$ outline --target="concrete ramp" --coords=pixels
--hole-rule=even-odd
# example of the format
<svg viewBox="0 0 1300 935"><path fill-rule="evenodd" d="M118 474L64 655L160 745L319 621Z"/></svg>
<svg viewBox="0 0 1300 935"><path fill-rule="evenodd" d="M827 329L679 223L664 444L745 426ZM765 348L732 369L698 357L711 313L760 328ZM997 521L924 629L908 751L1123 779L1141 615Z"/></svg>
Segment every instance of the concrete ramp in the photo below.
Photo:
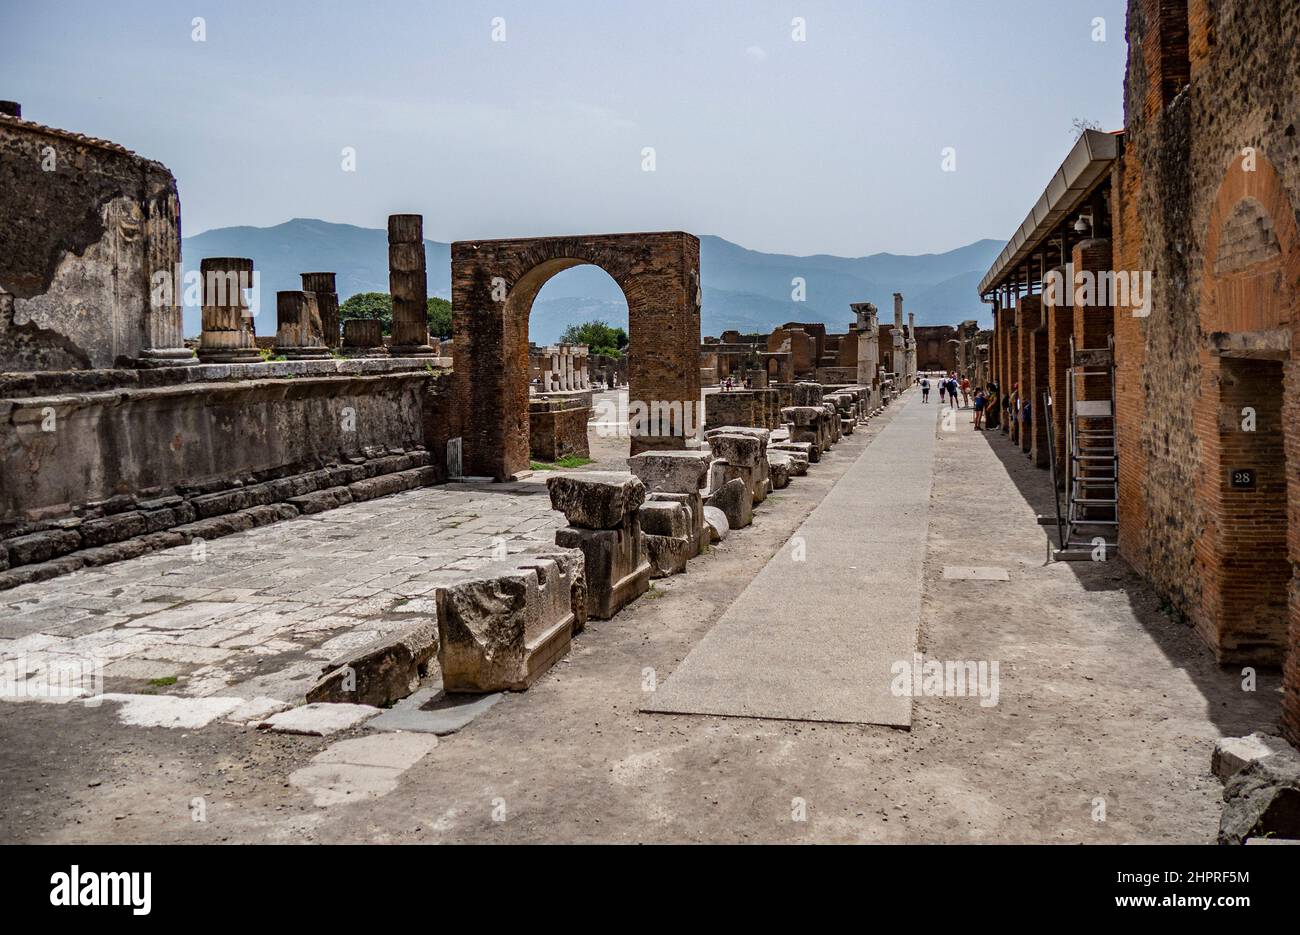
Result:
<svg viewBox="0 0 1300 935"><path fill-rule="evenodd" d="M937 416L944 407L922 403L918 392L899 403L899 410L787 542L640 710L655 712L870 724L911 727L911 697L891 693L892 666L899 661L910 663L917 644Z"/></svg>

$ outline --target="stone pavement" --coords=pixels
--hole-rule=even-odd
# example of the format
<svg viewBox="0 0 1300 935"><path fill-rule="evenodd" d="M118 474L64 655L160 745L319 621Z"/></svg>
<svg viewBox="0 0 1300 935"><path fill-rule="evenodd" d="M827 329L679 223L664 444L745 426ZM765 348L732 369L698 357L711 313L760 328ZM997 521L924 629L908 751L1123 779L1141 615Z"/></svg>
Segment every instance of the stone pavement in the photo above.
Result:
<svg viewBox="0 0 1300 935"><path fill-rule="evenodd" d="M893 665L913 659L921 613L921 590L935 446L937 406L924 405L914 391L895 404L899 410L799 528L642 709L646 711L911 726L911 696L892 692Z"/></svg>
<svg viewBox="0 0 1300 935"><path fill-rule="evenodd" d="M326 660L411 623L411 614L429 614L434 587L490 562L494 553L517 552L533 541L551 542L564 516L551 510L545 487L537 483L508 485L452 485L424 488L341 508L0 592L0 676L17 699L38 698L92 668L103 675L103 691L262 700L262 710L240 712L251 716L275 711L274 701L299 704Z"/></svg>

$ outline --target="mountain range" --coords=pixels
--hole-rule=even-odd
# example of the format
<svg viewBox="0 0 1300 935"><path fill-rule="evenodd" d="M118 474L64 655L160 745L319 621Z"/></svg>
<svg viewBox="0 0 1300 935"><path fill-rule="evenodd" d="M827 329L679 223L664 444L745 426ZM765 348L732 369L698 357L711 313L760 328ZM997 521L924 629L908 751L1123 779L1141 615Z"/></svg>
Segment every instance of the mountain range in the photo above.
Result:
<svg viewBox="0 0 1300 935"><path fill-rule="evenodd" d="M892 293L904 293L904 312L915 312L917 324L952 324L975 318L986 328L992 322L988 307L978 300L977 284L1004 244L988 238L944 253L909 256L882 253L854 258L827 255L797 256L753 251L715 235L701 236L702 334L717 335L726 329L762 333L788 321L822 322L841 332L853 318L849 302L872 301L879 307L882 321L892 321ZM182 240L185 269L197 269L201 259L218 256L251 256L258 272L262 305L256 325L259 335L274 332L274 296L277 291L301 289L300 272L334 270L340 301L358 292L388 292L386 231L310 219L295 219L267 228L242 226L213 229ZM557 276L538 294L530 320L530 339L539 344L556 341L567 325L600 318L616 325L627 323L626 303L617 285L602 269L582 265ZM425 240L429 294L450 298L450 244ZM201 329L199 307L185 307L185 335L197 335ZM793 301L796 277L804 281L804 301Z"/></svg>

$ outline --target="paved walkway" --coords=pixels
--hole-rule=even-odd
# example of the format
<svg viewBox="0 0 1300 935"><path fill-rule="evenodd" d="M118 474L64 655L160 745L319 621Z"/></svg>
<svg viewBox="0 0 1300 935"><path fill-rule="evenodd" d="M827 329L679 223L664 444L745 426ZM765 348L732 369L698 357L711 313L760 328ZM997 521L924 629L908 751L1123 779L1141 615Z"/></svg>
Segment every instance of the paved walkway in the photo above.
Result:
<svg viewBox="0 0 1300 935"><path fill-rule="evenodd" d="M646 711L911 726L911 694L892 691L897 662L910 669L918 633L938 406L922 403L919 393L909 393L894 416L805 521L642 709Z"/></svg>
<svg viewBox="0 0 1300 935"><path fill-rule="evenodd" d="M319 675L322 662L411 622L413 613L427 615L435 586L489 563L495 553L520 551L533 541L551 542L564 517L551 509L544 485L534 483L490 486L450 485L414 490L201 543L199 548L181 547L0 592L0 675L18 683L18 699L41 697L44 687L68 684L65 673L102 672L104 691L146 691L194 697L214 696L261 697L297 703Z"/></svg>

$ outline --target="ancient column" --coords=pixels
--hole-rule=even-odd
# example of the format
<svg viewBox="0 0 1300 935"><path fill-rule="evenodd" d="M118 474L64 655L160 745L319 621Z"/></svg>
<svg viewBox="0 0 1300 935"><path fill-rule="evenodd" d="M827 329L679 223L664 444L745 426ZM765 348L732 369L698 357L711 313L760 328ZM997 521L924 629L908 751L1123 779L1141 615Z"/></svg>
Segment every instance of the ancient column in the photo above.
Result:
<svg viewBox="0 0 1300 935"><path fill-rule="evenodd" d="M145 222L146 271L151 278L161 273L166 275L172 287L159 291L150 288L150 302L144 329L144 344L139 353L136 365L143 367L186 366L197 363L197 358L184 344L182 310L182 274L180 246L179 208L174 181L169 173L161 172L151 175Z"/></svg>
<svg viewBox="0 0 1300 935"><path fill-rule="evenodd" d="M282 291L277 293L277 334L275 352L291 360L300 359L328 359L331 355L325 344L321 326L321 318L318 308L317 293L305 291Z"/></svg>
<svg viewBox="0 0 1300 935"><path fill-rule="evenodd" d="M426 263L423 239L421 215L391 215L388 220L390 283L393 311L390 353L396 356L433 356L433 350L428 344Z"/></svg>
<svg viewBox="0 0 1300 935"><path fill-rule="evenodd" d="M253 259L226 257L203 259L200 265L202 280L202 333L198 356L203 363L260 363L262 358L256 346L252 315L242 290L252 287Z"/></svg>
<svg viewBox="0 0 1300 935"><path fill-rule="evenodd" d="M343 322L343 339L342 352L347 357L378 357L387 356L388 352L383 343L382 324L379 319L349 319Z"/></svg>
<svg viewBox="0 0 1300 935"><path fill-rule="evenodd" d="M339 305L336 287L336 277L334 272L301 273L303 291L314 293L319 311L325 346L332 348L340 347L341 337L339 315Z"/></svg>

